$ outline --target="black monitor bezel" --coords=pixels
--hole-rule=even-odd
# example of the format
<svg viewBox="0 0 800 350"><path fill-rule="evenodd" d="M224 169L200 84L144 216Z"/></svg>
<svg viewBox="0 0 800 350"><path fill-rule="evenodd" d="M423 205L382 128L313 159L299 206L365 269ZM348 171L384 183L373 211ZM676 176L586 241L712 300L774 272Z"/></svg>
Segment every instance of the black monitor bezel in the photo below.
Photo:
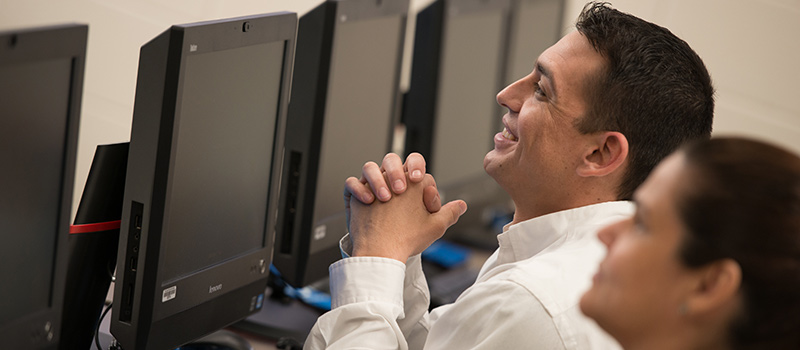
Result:
<svg viewBox="0 0 800 350"><path fill-rule="evenodd" d="M88 24L64 24L63 25L47 26L0 32L0 65L11 65L20 63L61 58L72 58L72 66L69 97L69 106L66 117L66 134L62 164L61 195L59 201L58 225L54 256L53 281L48 308L11 321L0 326L0 337L7 348L42 349L56 347L60 338L61 322L68 258L68 240L75 174L80 116L88 35ZM9 241L4 244L14 244Z"/></svg>
<svg viewBox="0 0 800 350"><path fill-rule="evenodd" d="M117 280L115 284L113 314L111 332L125 347L129 349L175 347L235 322L258 310L241 303L242 297L264 294L268 274L277 209L278 193L289 93L294 56L297 15L290 12L276 12L267 14L175 25L143 46L140 61L133 121L117 263ZM283 69L273 145L271 176L262 248L241 255L181 278L171 284L199 286L212 277L226 281L224 292L205 295L193 295L191 300L181 300L177 303L161 303L159 297L162 280L158 267L168 180L172 166L170 157L174 149L175 126L180 106L182 83L187 55L279 41L284 41ZM136 211L141 214L141 228L137 229ZM248 274L234 273L244 270L252 272ZM233 300L239 300L238 304L228 306Z"/></svg>

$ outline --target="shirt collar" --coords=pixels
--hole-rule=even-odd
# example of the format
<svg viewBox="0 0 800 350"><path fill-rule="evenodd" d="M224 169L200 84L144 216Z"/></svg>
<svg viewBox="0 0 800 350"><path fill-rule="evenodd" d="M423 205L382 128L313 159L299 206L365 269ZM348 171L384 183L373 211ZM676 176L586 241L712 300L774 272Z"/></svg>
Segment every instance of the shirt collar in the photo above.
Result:
<svg viewBox="0 0 800 350"><path fill-rule="evenodd" d="M564 241L583 237L573 237L572 233L583 235L588 234L595 234L599 228L605 225L632 215L634 208L633 203L626 201L611 201L570 209L548 214L515 224L506 225L503 233L498 235L499 249L499 255L503 260L516 261L529 258L541 252L548 247L559 241ZM586 229L589 226L597 226L597 228Z"/></svg>

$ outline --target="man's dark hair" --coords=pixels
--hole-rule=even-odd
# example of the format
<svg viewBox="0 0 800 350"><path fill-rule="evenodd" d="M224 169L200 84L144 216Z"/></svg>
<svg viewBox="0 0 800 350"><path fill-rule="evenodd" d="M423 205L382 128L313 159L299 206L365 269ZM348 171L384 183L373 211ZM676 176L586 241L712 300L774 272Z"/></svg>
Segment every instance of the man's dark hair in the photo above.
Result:
<svg viewBox="0 0 800 350"><path fill-rule="evenodd" d="M687 43L674 35L667 29L609 7L607 3L590 2L584 8L576 24L577 29L606 60L606 68L589 82L588 113L576 122L578 130L585 134L603 131L617 131L625 135L629 143L628 166L618 189L618 199L631 199L633 192L646 178L652 169L665 157L687 141L700 138L710 138L714 107L714 91L708 71L700 58Z"/></svg>
<svg viewBox="0 0 800 350"><path fill-rule="evenodd" d="M740 291L743 307L737 318L730 323L729 341L734 349L800 349L800 221L800 157L780 148L758 141L736 138L724 138L691 143L684 150L687 174L683 189L678 195L677 209L686 229L686 233L679 251L679 258L686 267L699 268L720 259L732 259L738 263L742 272Z"/></svg>

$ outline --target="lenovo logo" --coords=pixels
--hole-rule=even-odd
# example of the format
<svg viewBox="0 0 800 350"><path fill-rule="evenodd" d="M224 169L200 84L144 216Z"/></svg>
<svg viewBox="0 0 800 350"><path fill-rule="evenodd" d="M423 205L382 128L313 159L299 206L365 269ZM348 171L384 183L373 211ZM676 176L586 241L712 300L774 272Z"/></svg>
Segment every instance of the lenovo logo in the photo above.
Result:
<svg viewBox="0 0 800 350"><path fill-rule="evenodd" d="M209 286L209 294L211 294L220 291L222 288L222 284L217 284L219 285Z"/></svg>

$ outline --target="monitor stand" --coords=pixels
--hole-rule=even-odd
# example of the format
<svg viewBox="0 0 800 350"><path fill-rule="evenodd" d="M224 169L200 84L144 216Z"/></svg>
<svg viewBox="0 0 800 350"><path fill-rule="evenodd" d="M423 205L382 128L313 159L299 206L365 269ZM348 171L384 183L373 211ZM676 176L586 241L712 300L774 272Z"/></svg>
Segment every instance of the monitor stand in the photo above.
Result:
<svg viewBox="0 0 800 350"><path fill-rule="evenodd" d="M210 334L204 337L182 346L175 350L253 350L253 348L248 341L236 333L223 329Z"/></svg>

